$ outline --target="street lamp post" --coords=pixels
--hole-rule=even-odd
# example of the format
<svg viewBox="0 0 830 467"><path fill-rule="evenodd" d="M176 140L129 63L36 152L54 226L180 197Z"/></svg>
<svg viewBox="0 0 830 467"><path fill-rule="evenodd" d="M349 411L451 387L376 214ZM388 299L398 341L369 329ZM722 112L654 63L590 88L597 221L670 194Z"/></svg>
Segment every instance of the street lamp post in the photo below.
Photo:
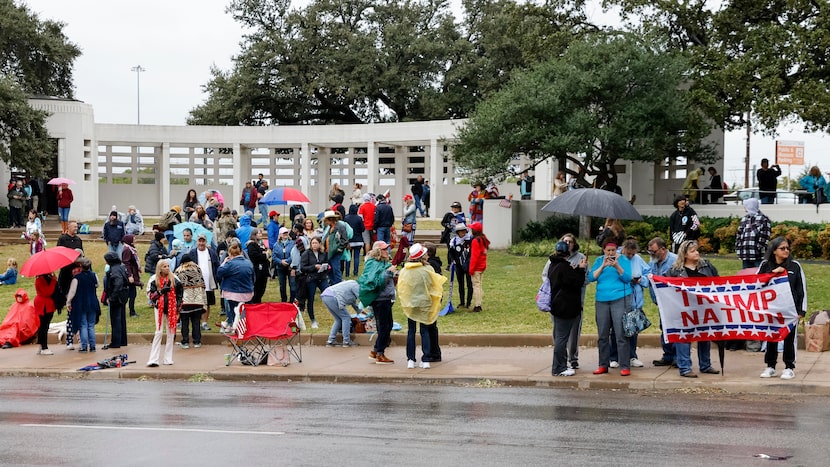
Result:
<svg viewBox="0 0 830 467"><path fill-rule="evenodd" d="M140 73L147 70L140 65L138 65L131 68L131 72L132 71L136 73L137 83L137 124L140 124Z"/></svg>

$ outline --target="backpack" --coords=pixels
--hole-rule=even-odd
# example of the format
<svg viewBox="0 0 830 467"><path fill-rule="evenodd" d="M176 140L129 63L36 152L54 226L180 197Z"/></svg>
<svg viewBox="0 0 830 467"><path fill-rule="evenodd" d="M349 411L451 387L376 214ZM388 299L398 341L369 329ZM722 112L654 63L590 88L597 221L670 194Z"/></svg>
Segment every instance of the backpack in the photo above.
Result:
<svg viewBox="0 0 830 467"><path fill-rule="evenodd" d="M551 303L552 299L551 294L550 283L548 278L544 277L541 285L535 298L537 307L541 312L550 313L551 311Z"/></svg>
<svg viewBox="0 0 830 467"><path fill-rule="evenodd" d="M175 224L179 223L176 218L176 211L169 211L159 220L158 227L161 231L171 230Z"/></svg>

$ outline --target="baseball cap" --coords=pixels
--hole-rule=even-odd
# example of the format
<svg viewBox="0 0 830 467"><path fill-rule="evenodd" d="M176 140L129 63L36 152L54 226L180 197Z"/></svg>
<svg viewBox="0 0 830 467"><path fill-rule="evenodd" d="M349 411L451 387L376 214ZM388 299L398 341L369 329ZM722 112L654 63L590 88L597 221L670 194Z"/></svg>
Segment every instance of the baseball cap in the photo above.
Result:
<svg viewBox="0 0 830 467"><path fill-rule="evenodd" d="M380 250L388 249L389 247L388 243L384 241L380 240L375 242L374 243L372 247L374 249L382 249Z"/></svg>

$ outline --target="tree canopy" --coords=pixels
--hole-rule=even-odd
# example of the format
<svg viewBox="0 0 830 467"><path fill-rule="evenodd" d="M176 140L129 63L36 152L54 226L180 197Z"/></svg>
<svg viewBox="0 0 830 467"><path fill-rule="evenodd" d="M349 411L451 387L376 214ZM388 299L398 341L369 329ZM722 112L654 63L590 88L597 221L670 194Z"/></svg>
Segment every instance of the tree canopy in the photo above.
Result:
<svg viewBox="0 0 830 467"><path fill-rule="evenodd" d="M464 128L459 131L459 141L453 148L454 158L458 164L485 178L502 178L509 173L510 165L517 156L523 154L530 158L534 165L551 157L558 159L562 168L567 159L581 169L574 175L597 177L597 183L616 185L615 165L619 160L656 162L681 158L709 161L714 157L712 149L701 142L711 131L711 126L691 103L690 94L684 87L687 65L681 54L656 50L647 42L627 34L617 35L598 34L573 43L562 56L546 60L527 72L516 75L504 88L479 105Z"/></svg>
<svg viewBox="0 0 830 467"><path fill-rule="evenodd" d="M191 111L189 124L260 125L314 123L348 123L465 118L482 98L501 87L514 70L531 66L544 57L560 53L572 39L590 28L578 7L583 1L551 0L541 5L505 0L497 2L482 0L465 0L466 19L457 23L445 0L313 0L303 9L292 8L290 0L234 0L227 10L249 30L232 70L212 69L212 79L204 86L209 99Z"/></svg>
<svg viewBox="0 0 830 467"><path fill-rule="evenodd" d="M12 167L26 171L30 176L42 176L51 165L55 156L54 142L50 139L44 125L47 113L32 109L28 104L28 98L33 95L72 98L72 67L74 59L80 54L80 49L68 41L62 31L63 24L40 19L24 5L18 6L11 0L0 0L0 158Z"/></svg>
<svg viewBox="0 0 830 467"><path fill-rule="evenodd" d="M605 5L618 4L626 17L634 20L645 29L657 30L666 37L665 46L686 52L689 60L695 102L716 122L727 130L745 126L747 113L751 112L760 129L771 132L781 123L797 118L803 121L807 130L830 131L830 71L827 52L830 47L830 2L809 0L724 0L715 3L705 0L605 0Z"/></svg>

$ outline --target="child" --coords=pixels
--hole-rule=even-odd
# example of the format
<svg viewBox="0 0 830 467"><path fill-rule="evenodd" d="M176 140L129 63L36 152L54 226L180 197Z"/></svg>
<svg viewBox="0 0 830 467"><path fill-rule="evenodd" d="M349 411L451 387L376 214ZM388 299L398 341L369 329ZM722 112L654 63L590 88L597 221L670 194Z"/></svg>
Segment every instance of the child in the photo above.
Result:
<svg viewBox="0 0 830 467"><path fill-rule="evenodd" d="M31 235L34 232L38 232L42 235L42 223L40 218L36 210L33 209L29 211L26 225L25 230L26 233Z"/></svg>
<svg viewBox="0 0 830 467"><path fill-rule="evenodd" d="M35 231L30 234L26 233L23 234L24 238L30 241L30 254L33 255L39 252L44 250L46 246L46 242L41 236L40 232Z"/></svg>
<svg viewBox="0 0 830 467"><path fill-rule="evenodd" d="M7 270L4 274L0 275L0 285L11 285L16 284L17 280L18 270L17 272L18 265L16 259L10 257L7 261Z"/></svg>

